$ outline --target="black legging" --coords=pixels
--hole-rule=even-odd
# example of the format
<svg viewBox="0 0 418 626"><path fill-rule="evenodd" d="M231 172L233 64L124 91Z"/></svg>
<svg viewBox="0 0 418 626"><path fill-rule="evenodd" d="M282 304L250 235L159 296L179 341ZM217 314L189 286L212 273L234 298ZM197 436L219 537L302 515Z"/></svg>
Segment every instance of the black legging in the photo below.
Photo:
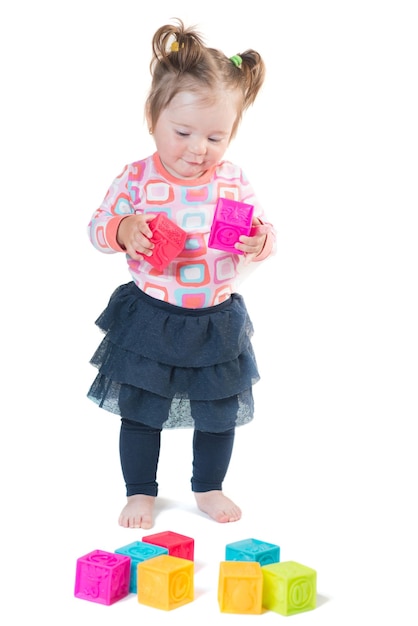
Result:
<svg viewBox="0 0 418 626"><path fill-rule="evenodd" d="M161 429L152 428L139 422L122 418L120 434L120 456L122 470L126 485L126 492L127 496L139 494L154 496L158 494L157 471L161 440ZM193 437L193 472L191 483L193 492L205 492L213 490L222 490L222 484L229 466L234 442L235 429L233 428L227 431L219 433L212 433L195 430Z"/></svg>

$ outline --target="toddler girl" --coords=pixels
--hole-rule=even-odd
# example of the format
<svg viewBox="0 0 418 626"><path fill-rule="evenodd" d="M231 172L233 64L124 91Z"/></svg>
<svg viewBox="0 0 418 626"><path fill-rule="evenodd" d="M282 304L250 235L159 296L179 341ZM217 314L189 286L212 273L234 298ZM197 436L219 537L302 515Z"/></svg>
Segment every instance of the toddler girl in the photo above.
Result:
<svg viewBox="0 0 418 626"><path fill-rule="evenodd" d="M101 407L121 417L120 444L121 466L126 486L127 502L118 520L123 527L152 528L154 503L158 492L157 474L161 429L193 427L193 459L191 485L199 509L218 522L233 522L241 518L240 508L223 493L222 488L232 453L236 426L248 423L254 417L252 386L260 379L251 342L253 328L242 297L236 291L236 280L253 264L266 259L274 249L274 230L268 222L249 182L240 167L222 158L239 125L243 113L254 101L263 83L265 68L261 56L251 49L229 58L219 51L205 46L198 32L176 19L174 24L162 26L153 37L151 66L152 82L145 108L146 121L157 147L154 153L125 167L109 188L103 202L90 221L89 234L92 244L103 253L125 253L131 281L117 288L96 323L105 335L91 362L99 370L87 396ZM207 246L217 200L222 197L254 205L251 236L242 235L235 245L236 252L227 252ZM154 247L150 223L161 212L188 234L183 249L164 269L156 269L149 259Z"/></svg>

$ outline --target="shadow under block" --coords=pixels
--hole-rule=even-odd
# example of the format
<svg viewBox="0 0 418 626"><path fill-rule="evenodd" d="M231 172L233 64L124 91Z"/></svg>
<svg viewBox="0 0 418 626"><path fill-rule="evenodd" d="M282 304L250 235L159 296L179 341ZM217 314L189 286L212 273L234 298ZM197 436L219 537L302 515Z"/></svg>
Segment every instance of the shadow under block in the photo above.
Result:
<svg viewBox="0 0 418 626"><path fill-rule="evenodd" d="M121 547L115 550L115 553L125 555L131 558L130 580L129 593L137 593L137 567L138 563L163 554L168 554L168 549L140 541L136 541Z"/></svg>
<svg viewBox="0 0 418 626"><path fill-rule="evenodd" d="M220 611L225 613L246 614L261 614L262 610L263 582L263 577L260 564L254 561L243 562L235 561L225 561L220 563L218 586L218 602Z"/></svg>
<svg viewBox="0 0 418 626"><path fill-rule="evenodd" d="M258 540L259 539L249 538L226 545L225 554L225 560L230 561L255 561L259 562L261 566L274 563L280 561L280 547L277 545Z"/></svg>
<svg viewBox="0 0 418 626"><path fill-rule="evenodd" d="M142 541L163 547L168 549L168 553L173 556L186 559L193 561L194 559L194 539L172 531L164 531L162 532L153 534L142 537Z"/></svg>
<svg viewBox="0 0 418 626"><path fill-rule="evenodd" d="M251 205L225 198L219 198L216 207L208 242L209 247L239 254L243 254L243 252L235 248L235 243L238 242L241 235L250 235L251 230L254 207Z"/></svg>
<svg viewBox="0 0 418 626"><path fill-rule="evenodd" d="M154 244L152 255L145 259L158 270L161 271L183 250L187 237L186 232L171 220L163 213L159 213L148 225L153 233L151 239Z"/></svg>
<svg viewBox="0 0 418 626"><path fill-rule="evenodd" d="M161 555L142 562L137 565L137 595L139 603L152 607L165 610L171 610L193 601L194 597L194 563L189 560L167 555Z"/></svg>
<svg viewBox="0 0 418 626"><path fill-rule="evenodd" d="M77 559L75 589L74 593L75 597L106 605L110 605L123 598L129 594L130 570L131 563L129 556L99 550L95 550Z"/></svg>
<svg viewBox="0 0 418 626"><path fill-rule="evenodd" d="M316 571L306 566L293 561L287 561L264 566L261 568L263 577L263 598L262 602L263 608L276 612L282 615L287 616L306 611L316 608Z"/></svg>

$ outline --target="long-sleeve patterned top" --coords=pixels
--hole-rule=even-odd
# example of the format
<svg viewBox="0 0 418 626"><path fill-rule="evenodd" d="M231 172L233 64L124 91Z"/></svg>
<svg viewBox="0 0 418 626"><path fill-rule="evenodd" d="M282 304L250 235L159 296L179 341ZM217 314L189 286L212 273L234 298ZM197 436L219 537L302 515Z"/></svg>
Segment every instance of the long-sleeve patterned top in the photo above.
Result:
<svg viewBox="0 0 418 626"><path fill-rule="evenodd" d="M163 213L188 234L183 251L160 272L146 260L136 260L126 254L129 270L133 280L140 289L152 297L186 308L201 308L215 305L225 300L235 291L238 277L242 278L250 264L245 264L245 255L222 251L208 246L208 240L218 197L231 199L254 206L254 217L270 227L263 250L254 260L260 261L266 258L273 252L275 244L274 228L264 219L264 214L251 186L240 167L228 161L222 161L196 180L184 180L176 179L166 171L157 153L126 166L110 187L99 209L93 214L88 231L91 242L100 252L107 253L124 252L117 242L117 230L122 219L131 214L152 213Z"/></svg>

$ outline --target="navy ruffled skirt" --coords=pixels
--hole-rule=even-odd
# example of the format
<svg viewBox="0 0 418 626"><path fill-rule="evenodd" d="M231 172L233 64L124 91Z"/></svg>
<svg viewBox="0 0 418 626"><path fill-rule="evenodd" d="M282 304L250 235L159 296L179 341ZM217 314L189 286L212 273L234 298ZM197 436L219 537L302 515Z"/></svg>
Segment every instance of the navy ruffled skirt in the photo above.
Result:
<svg viewBox="0 0 418 626"><path fill-rule="evenodd" d="M200 309L182 308L150 297L131 282L117 288L111 297L108 305L95 323L106 334L90 362L98 369L98 373L88 393L88 397L104 409L128 419L139 421L155 428L194 427L207 432L221 432L250 421L254 411L252 387L260 378L251 342L253 327L241 295L235 293L226 301L216 306Z"/></svg>

